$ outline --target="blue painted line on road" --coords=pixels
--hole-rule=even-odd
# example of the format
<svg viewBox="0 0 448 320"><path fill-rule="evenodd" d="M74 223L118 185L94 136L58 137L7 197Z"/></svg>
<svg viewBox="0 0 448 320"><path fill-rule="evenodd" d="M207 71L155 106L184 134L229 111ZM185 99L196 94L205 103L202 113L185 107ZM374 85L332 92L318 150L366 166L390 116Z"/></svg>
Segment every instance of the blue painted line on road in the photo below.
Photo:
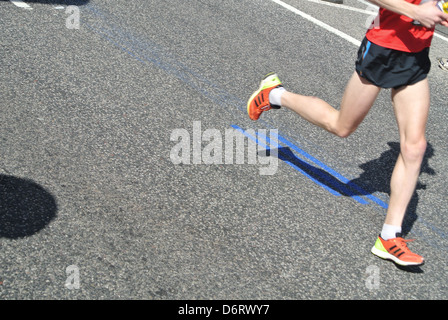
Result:
<svg viewBox="0 0 448 320"><path fill-rule="evenodd" d="M277 146L279 141L299 152L300 154L308 156L314 159L323 166L324 172L320 169L315 167L309 163L293 155L293 159L288 160L288 158L282 160L290 162L299 162L303 166L304 166L316 176L325 181L323 184L327 186L331 185L337 190L351 197L361 204L368 204L368 202L351 191L343 183L334 177L342 177L339 173L326 166L321 162L316 159L281 136L277 134L273 133L277 139L277 141L273 141ZM263 138L270 143L272 141L266 136ZM285 151L278 151L285 156Z"/></svg>
<svg viewBox="0 0 448 320"><path fill-rule="evenodd" d="M255 137L248 133L243 129L236 125L230 126L239 131L249 138L256 142L265 148L274 147L281 145L288 147L307 159L311 161L311 163L299 158L292 153L288 155L288 151L279 147L279 158L299 172L335 196L340 196L343 194L352 198L359 203L364 205L370 203L362 197L365 197L383 208L387 208L387 204L352 182L341 174L306 152L302 149L279 134L271 133L277 141L273 141L265 135L260 133ZM259 138L263 139L266 143L260 142Z"/></svg>
<svg viewBox="0 0 448 320"><path fill-rule="evenodd" d="M278 140L290 147L294 150L308 159L338 179L349 187L356 190L356 192L365 196L377 204L386 209L388 206L385 202L370 194L357 185L351 182L350 180L331 168L326 165L319 160L312 156L289 141L283 137L279 135ZM351 191L348 192L352 193Z"/></svg>
<svg viewBox="0 0 448 320"><path fill-rule="evenodd" d="M318 180L303 170L292 162L288 161L285 161L286 163L314 182L322 187L328 191L332 194L336 196L341 196L341 194ZM247 137L259 144L263 147L265 148L269 148L267 144L260 142L260 140L248 133L243 129L238 126L234 125L230 126L237 130L243 134Z"/></svg>

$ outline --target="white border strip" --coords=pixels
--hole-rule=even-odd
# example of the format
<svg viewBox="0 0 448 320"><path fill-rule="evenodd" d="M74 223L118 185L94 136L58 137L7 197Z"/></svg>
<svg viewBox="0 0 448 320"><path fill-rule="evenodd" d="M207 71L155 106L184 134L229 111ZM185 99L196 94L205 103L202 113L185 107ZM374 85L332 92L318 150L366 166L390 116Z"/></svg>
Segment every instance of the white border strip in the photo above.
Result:
<svg viewBox="0 0 448 320"><path fill-rule="evenodd" d="M362 42L341 31L305 13L290 5L283 2L284 1L276 0L270 0L273 2L302 17L334 34L335 34L344 39L350 42L356 46L359 46Z"/></svg>
<svg viewBox="0 0 448 320"><path fill-rule="evenodd" d="M33 8L24 2L20 0L8 0L12 3L18 7L27 9L31 9Z"/></svg>
<svg viewBox="0 0 448 320"><path fill-rule="evenodd" d="M369 15L371 15L379 8L372 5L368 5L368 7L371 10L367 9L361 9L354 7L342 4L338 4L330 2L328 2L320 0L305 0L308 2L315 3L321 5L329 6L339 8L337 9L342 9L361 13Z"/></svg>
<svg viewBox="0 0 448 320"><path fill-rule="evenodd" d="M447 42L448 42L448 38L437 33L437 31L435 31L434 34L434 36L443 40Z"/></svg>
<svg viewBox="0 0 448 320"><path fill-rule="evenodd" d="M374 8L379 9L379 7L368 1L361 0L357 0L357 1L366 5Z"/></svg>

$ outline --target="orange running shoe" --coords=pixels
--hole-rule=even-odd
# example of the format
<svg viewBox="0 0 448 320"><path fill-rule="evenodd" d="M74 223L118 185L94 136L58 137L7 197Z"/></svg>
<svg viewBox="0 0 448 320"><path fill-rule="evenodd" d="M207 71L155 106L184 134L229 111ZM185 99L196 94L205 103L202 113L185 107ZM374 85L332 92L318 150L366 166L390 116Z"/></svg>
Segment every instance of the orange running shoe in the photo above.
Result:
<svg viewBox="0 0 448 320"><path fill-rule="evenodd" d="M401 237L401 234L397 233L396 238L394 238L387 240L382 239L379 235L374 246L372 247L371 252L381 258L391 260L397 264L403 266L416 266L424 264L424 258L410 251L406 243L414 240L406 240Z"/></svg>
<svg viewBox="0 0 448 320"><path fill-rule="evenodd" d="M249 99L247 103L247 110L249 117L253 120L258 120L262 112L269 110L272 108L277 109L281 107L276 105L271 105L269 101L269 94L271 90L275 88L282 87L282 84L277 75L273 73L270 73L263 78L257 91L255 91Z"/></svg>

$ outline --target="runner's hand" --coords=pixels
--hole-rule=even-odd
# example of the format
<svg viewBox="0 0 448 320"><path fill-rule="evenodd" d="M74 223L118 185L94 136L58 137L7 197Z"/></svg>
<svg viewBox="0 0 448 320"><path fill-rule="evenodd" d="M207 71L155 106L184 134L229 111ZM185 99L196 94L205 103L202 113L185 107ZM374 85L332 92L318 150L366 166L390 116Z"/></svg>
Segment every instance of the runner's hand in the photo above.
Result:
<svg viewBox="0 0 448 320"><path fill-rule="evenodd" d="M437 1L432 1L420 5L416 7L415 16L416 14L415 20L419 21L422 25L428 28L434 28L436 24L441 24L448 27L448 14L441 11L436 7Z"/></svg>

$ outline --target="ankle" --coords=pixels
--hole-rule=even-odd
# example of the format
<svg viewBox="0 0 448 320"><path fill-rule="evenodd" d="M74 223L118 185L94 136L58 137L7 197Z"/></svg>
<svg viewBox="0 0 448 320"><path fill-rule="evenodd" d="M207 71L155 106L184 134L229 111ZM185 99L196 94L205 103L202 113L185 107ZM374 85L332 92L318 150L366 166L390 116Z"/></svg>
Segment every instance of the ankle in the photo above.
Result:
<svg viewBox="0 0 448 320"><path fill-rule="evenodd" d="M286 92L285 88L283 87L278 87L273 89L272 89L269 94L269 102L271 105L278 106L282 106L281 102L281 98L284 92Z"/></svg>
<svg viewBox="0 0 448 320"><path fill-rule="evenodd" d="M381 237L383 240L387 240L398 237L397 236L397 233L401 233L402 229L401 226L390 225L388 224L384 224L381 233Z"/></svg>

